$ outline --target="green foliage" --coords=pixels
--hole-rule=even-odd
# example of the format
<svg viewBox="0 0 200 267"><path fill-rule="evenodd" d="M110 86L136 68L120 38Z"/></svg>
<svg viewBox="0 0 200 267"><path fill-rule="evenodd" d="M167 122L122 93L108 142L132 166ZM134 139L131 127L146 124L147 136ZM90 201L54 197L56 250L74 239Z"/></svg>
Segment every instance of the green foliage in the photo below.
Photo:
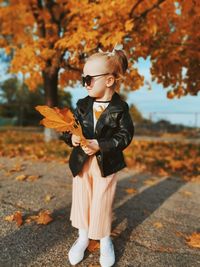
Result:
<svg viewBox="0 0 200 267"><path fill-rule="evenodd" d="M0 89L0 117L2 117L2 121L9 118L11 119L14 118L16 119L16 125L23 126L37 126L41 118L40 114L35 110L35 105L45 105L45 96L43 87L40 84L35 92L31 92L25 84L20 82L16 77L12 77L2 83ZM62 90L58 90L58 107L67 107L65 106L72 107L71 100L71 95L69 92L65 92Z"/></svg>
<svg viewBox="0 0 200 267"><path fill-rule="evenodd" d="M130 107L130 113L132 118L135 123L140 123L144 121L144 119L141 113L134 104L131 104Z"/></svg>

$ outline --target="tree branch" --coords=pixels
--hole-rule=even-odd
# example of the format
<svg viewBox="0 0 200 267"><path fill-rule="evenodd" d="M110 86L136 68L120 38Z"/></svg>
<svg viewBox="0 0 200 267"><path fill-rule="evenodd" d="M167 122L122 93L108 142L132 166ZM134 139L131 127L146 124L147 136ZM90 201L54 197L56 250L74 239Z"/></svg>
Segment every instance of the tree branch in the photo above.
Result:
<svg viewBox="0 0 200 267"><path fill-rule="evenodd" d="M137 4L136 2L135 4L132 8L130 12L129 17L132 18L133 14L133 13L139 4L140 4L145 0L138 0Z"/></svg>
<svg viewBox="0 0 200 267"><path fill-rule="evenodd" d="M133 12L136 8L143 0L139 1L133 6L133 7L130 13L129 17L132 18L133 18L133 22L142 18L145 18L149 12L151 12L153 9L158 8L159 8L159 7L162 3L166 1L167 0L157 0L159 1L150 8L146 10L142 13L137 16L133 16L132 12L133 14ZM101 27L107 25L116 21L119 21L119 17L114 20L104 23L100 25Z"/></svg>
<svg viewBox="0 0 200 267"><path fill-rule="evenodd" d="M39 10L43 9L42 3L41 0L38 0L36 5L35 2L30 1L30 4L33 15L38 25L39 32L39 36L41 37L45 37L46 33L45 29L45 25L44 21L39 14Z"/></svg>
<svg viewBox="0 0 200 267"><path fill-rule="evenodd" d="M65 69L67 69L80 73L82 72L82 69L80 69L70 65L70 64L65 61L62 62L62 67Z"/></svg>
<svg viewBox="0 0 200 267"><path fill-rule="evenodd" d="M133 17L134 19L134 21L142 18L145 18L148 14L149 13L154 9L156 8L160 8L159 7L162 3L166 1L167 0L157 0L159 1L150 8L146 10L138 16Z"/></svg>

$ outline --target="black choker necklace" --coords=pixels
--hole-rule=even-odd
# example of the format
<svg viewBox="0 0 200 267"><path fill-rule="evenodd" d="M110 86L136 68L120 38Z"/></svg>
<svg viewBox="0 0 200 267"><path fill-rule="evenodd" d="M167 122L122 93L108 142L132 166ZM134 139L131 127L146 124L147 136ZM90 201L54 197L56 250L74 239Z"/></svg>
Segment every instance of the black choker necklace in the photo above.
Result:
<svg viewBox="0 0 200 267"><path fill-rule="evenodd" d="M105 103L110 102L110 100L108 101L100 101L94 100L94 102L100 102Z"/></svg>

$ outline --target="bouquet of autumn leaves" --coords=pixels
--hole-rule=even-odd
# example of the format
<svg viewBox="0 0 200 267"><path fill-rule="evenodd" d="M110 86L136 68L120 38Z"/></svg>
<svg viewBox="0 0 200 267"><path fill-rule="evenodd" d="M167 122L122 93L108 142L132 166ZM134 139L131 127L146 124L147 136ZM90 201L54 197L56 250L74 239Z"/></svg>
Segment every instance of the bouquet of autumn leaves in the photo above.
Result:
<svg viewBox="0 0 200 267"><path fill-rule="evenodd" d="M54 129L58 132L63 132L67 131L73 134L80 136L81 140L79 145L83 146L87 145L87 141L85 137L83 135L81 126L79 122L77 122L73 113L68 107L61 109L60 109L56 107L50 108L49 106L43 105L39 105L34 108L41 113L45 118L40 121L40 124L45 126L46 128L50 128Z"/></svg>

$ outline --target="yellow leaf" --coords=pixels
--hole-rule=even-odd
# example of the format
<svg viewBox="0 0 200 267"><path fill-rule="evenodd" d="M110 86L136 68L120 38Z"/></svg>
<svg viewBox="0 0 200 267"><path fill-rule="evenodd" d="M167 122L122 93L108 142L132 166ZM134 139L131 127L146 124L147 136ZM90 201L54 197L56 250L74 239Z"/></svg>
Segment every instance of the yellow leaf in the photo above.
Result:
<svg viewBox="0 0 200 267"><path fill-rule="evenodd" d="M45 196L45 202L49 202L53 197L52 195L48 194Z"/></svg>
<svg viewBox="0 0 200 267"><path fill-rule="evenodd" d="M151 33L154 35L157 33L157 25L156 24L152 24L150 28Z"/></svg>
<svg viewBox="0 0 200 267"><path fill-rule="evenodd" d="M184 191L179 192L185 196L191 196L192 194L192 192L184 190Z"/></svg>
<svg viewBox="0 0 200 267"><path fill-rule="evenodd" d="M128 194L132 194L137 192L137 190L133 188L129 188L125 190Z"/></svg>
<svg viewBox="0 0 200 267"><path fill-rule="evenodd" d="M157 183L158 183L158 179L157 181L156 178L150 178L152 179L145 180L143 183L147 185L153 185Z"/></svg>
<svg viewBox="0 0 200 267"><path fill-rule="evenodd" d="M134 23L132 19L128 20L127 20L125 24L125 29L126 33L127 31L131 31L133 29L134 25Z"/></svg>
<svg viewBox="0 0 200 267"><path fill-rule="evenodd" d="M10 222L15 220L16 221L18 226L22 225L23 221L22 219L22 215L20 211L16 211L14 214L6 216L4 219Z"/></svg>
<svg viewBox="0 0 200 267"><path fill-rule="evenodd" d="M14 217L13 213L12 215L8 215L4 218L5 220L10 222L13 221Z"/></svg>
<svg viewBox="0 0 200 267"><path fill-rule="evenodd" d="M163 226L163 224L159 222L155 222L153 225L157 228L162 228Z"/></svg>
<svg viewBox="0 0 200 267"><path fill-rule="evenodd" d="M23 174L22 175L18 175L15 179L19 181L23 181L24 180L27 178L27 175Z"/></svg>
<svg viewBox="0 0 200 267"><path fill-rule="evenodd" d="M34 181L38 179L39 177L39 175L29 175L27 178L27 180L32 181Z"/></svg>

